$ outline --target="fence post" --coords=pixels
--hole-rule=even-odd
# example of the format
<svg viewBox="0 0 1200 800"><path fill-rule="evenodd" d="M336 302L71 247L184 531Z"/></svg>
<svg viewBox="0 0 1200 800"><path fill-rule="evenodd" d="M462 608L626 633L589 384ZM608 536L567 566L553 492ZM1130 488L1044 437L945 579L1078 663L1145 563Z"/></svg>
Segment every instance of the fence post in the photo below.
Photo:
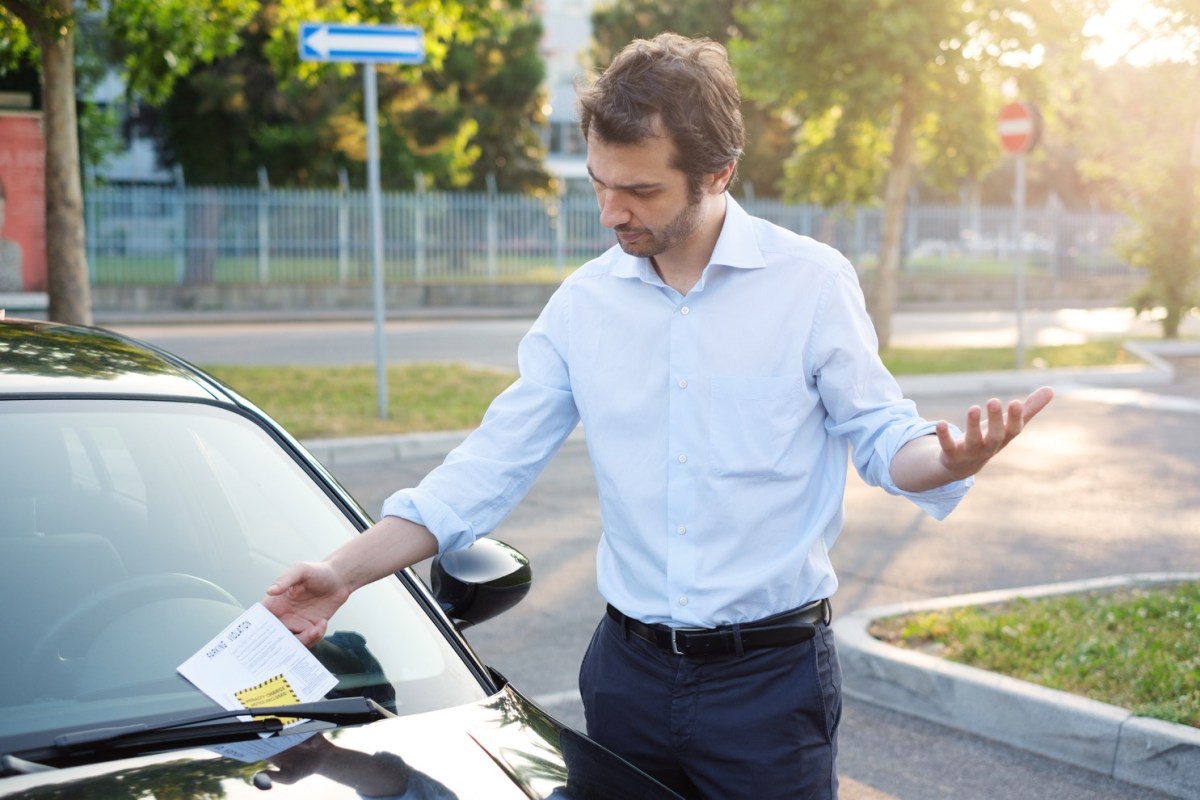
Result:
<svg viewBox="0 0 1200 800"><path fill-rule="evenodd" d="M979 185L975 178L969 178L960 185L959 192L959 220L958 241L965 244L972 241L981 242L983 229ZM962 257L958 260L958 270L960 274L966 271L967 257L970 252L964 252Z"/></svg>
<svg viewBox="0 0 1200 800"><path fill-rule="evenodd" d="M554 226L555 238L555 278L561 282L565 270L567 233L566 213L567 207L565 181L559 181L550 210L551 221Z"/></svg>
<svg viewBox="0 0 1200 800"><path fill-rule="evenodd" d="M1086 274L1090 277L1097 273L1097 243L1099 239L1099 217L1098 200L1094 197L1090 199L1088 215L1087 230L1084 239L1086 243Z"/></svg>
<svg viewBox="0 0 1200 800"><path fill-rule="evenodd" d="M344 167L338 169L338 181L337 240L337 266L338 279L340 283L346 283L349 278L349 231L348 174Z"/></svg>
<svg viewBox="0 0 1200 800"><path fill-rule="evenodd" d="M90 283L94 285L96 281L98 248L97 243L98 238L95 169L93 165L88 164L85 173L86 190L84 194L85 214L85 243Z"/></svg>
<svg viewBox="0 0 1200 800"><path fill-rule="evenodd" d="M270 238L269 220L270 190L268 175L265 167L260 166L257 171L259 187L258 207L258 279L260 283L265 284L269 282L269 260Z"/></svg>
<svg viewBox="0 0 1200 800"><path fill-rule="evenodd" d="M426 182L424 173L416 172L415 177L414 234L414 279L419 283L424 281L426 276L426 222L425 205L427 201L426 192Z"/></svg>
<svg viewBox="0 0 1200 800"><path fill-rule="evenodd" d="M904 244L901 250L900 272L912 272L912 266L909 260L909 254L915 249L919 239L919 218L921 211L918 203L919 197L916 187L910 187L908 191L907 204L907 209L904 215Z"/></svg>
<svg viewBox="0 0 1200 800"><path fill-rule="evenodd" d="M866 235L866 215L860 208L855 208L851 210L854 221L854 251L856 255L853 260L857 263L861 263L865 258L867 254Z"/></svg>
<svg viewBox="0 0 1200 800"><path fill-rule="evenodd" d="M175 207L176 238L175 245L175 273L177 285L181 285L185 282L186 268L187 229L186 224L186 187L182 165L175 165L173 172L174 176L174 186L176 198Z"/></svg>
<svg viewBox="0 0 1200 800"><path fill-rule="evenodd" d="M486 237L487 241L486 264L486 270L489 282L494 283L497 275L498 226L497 211L498 194L495 174L490 172L486 176L487 191L486 208Z"/></svg>

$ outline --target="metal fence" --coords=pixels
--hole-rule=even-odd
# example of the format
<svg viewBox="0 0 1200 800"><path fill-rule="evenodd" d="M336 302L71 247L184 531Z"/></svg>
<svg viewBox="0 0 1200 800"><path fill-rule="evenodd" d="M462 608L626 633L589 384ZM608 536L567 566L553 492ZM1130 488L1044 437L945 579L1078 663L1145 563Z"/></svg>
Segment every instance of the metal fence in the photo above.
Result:
<svg viewBox="0 0 1200 800"><path fill-rule="evenodd" d="M115 285L241 283L359 283L371 280L369 199L364 191L96 186L85 194L89 257L93 283ZM613 244L612 234L600 226L595 201L587 195L568 195L543 199L509 193L385 193L382 198L385 279L389 282L543 282L560 280L567 272ZM1026 209L1023 235L1015 235L1011 209L946 206L909 206L904 234L903 270L919 274L1000 275L1011 271L1015 255L1021 254L1030 273L1077 278L1130 272L1113 251L1112 239L1127 221L1119 215ZM873 266L881 237L881 209L834 210L761 199L741 199L749 212L838 247L864 272Z"/></svg>

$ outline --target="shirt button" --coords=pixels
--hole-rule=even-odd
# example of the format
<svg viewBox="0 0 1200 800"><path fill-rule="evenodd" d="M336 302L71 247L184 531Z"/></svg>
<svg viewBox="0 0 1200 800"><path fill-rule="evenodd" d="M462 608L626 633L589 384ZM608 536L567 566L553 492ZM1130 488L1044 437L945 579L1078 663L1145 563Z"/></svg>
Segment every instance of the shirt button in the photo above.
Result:
<svg viewBox="0 0 1200 800"><path fill-rule="evenodd" d="M686 389L688 385L688 381L685 379L680 379L678 382L678 387L682 389Z"/></svg>
<svg viewBox="0 0 1200 800"><path fill-rule="evenodd" d="M687 455L685 454L679 454L678 459L679 463L686 463L687 461Z"/></svg>
<svg viewBox="0 0 1200 800"><path fill-rule="evenodd" d="M678 535L682 536L686 534L687 530L686 526L677 526L677 531Z"/></svg>
<svg viewBox="0 0 1200 800"><path fill-rule="evenodd" d="M680 313L685 316L689 314L690 313L690 309L688 306L684 306L680 308Z"/></svg>
<svg viewBox="0 0 1200 800"><path fill-rule="evenodd" d="M680 606L686 606L688 603L688 598L685 596L681 596L678 601Z"/></svg>

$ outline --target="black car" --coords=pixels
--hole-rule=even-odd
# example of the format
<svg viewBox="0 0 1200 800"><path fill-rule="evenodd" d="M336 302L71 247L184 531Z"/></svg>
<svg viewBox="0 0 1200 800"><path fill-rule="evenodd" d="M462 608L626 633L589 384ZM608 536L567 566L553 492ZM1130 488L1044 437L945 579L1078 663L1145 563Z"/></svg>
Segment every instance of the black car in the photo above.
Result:
<svg viewBox="0 0 1200 800"><path fill-rule="evenodd" d="M529 565L521 554L491 539L435 562L429 588L409 570L359 590L332 619L327 637L310 650L338 681L325 697L291 708L303 721L282 731L279 717L229 712L183 678L176 669L226 625L262 598L265 588L289 563L322 557L371 523L368 516L304 448L252 404L207 374L157 348L98 329L0 318L0 608L4 609L0 670L0 797L256 797L269 788L274 796L448 798L669 798L675 795L580 734L556 722L480 661L458 630L501 612L520 600L532 581ZM259 760L234 757L242 745L270 740L278 752Z"/></svg>

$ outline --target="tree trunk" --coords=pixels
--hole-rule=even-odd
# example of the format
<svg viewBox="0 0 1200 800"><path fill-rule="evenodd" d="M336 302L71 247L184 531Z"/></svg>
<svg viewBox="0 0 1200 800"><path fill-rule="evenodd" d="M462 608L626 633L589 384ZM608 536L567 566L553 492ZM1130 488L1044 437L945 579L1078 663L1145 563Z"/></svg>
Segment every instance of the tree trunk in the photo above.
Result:
<svg viewBox="0 0 1200 800"><path fill-rule="evenodd" d="M59 26L49 23L34 32L42 56L44 113L43 119L46 155L45 178L47 275L50 319L73 324L92 324L90 287L86 254L83 203L77 126L74 63L74 36L73 21ZM72 10L72 0L49 0L48 17L69 20Z"/></svg>
<svg viewBox="0 0 1200 800"><path fill-rule="evenodd" d="M184 283L188 285L209 285L215 283L215 268L220 240L220 225L223 211L217 191L211 187L188 191L193 201L186 203L187 215L186 264Z"/></svg>
<svg viewBox="0 0 1200 800"><path fill-rule="evenodd" d="M903 225L912 164L915 151L915 139L913 130L917 112L917 91L913 82L907 82L896 113L889 168L884 200L884 216L878 263L871 285L869 312L875 327L881 351L889 346L892 326L892 314L896 303L897 289L897 277L901 256Z"/></svg>

